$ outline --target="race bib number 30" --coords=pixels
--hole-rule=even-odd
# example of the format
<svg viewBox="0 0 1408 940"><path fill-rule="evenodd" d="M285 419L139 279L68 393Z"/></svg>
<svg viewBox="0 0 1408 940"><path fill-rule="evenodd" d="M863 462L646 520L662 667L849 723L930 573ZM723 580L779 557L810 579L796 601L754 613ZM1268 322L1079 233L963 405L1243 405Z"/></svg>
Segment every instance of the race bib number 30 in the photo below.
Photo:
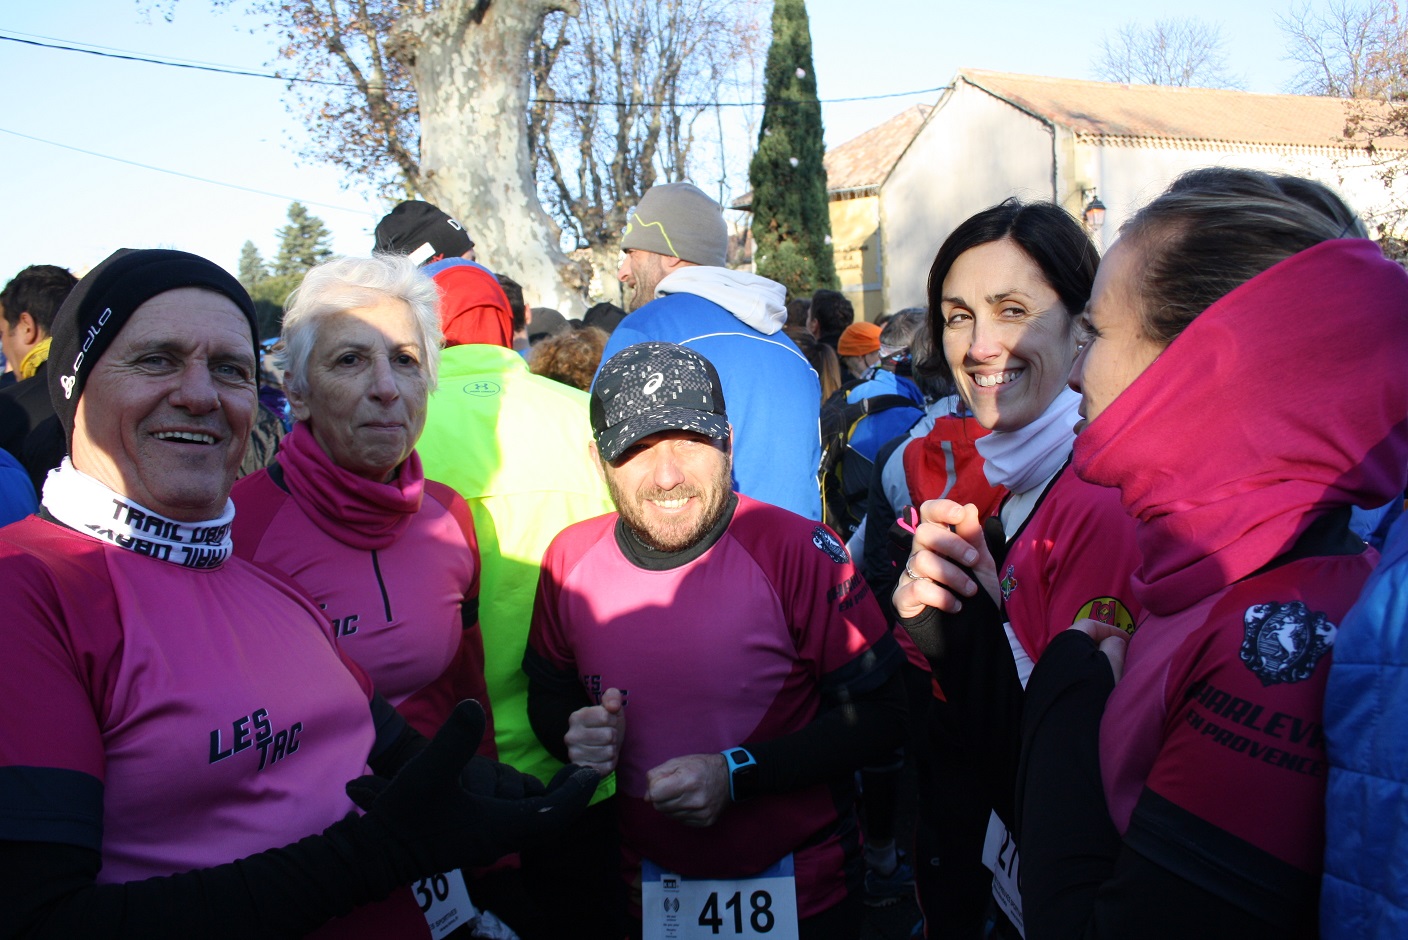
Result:
<svg viewBox="0 0 1408 940"><path fill-rule="evenodd" d="M471 921L478 913L468 894L463 876L456 870L428 878L422 879L413 885L413 891L429 926L433 940L440 940L462 924Z"/></svg>
<svg viewBox="0 0 1408 940"><path fill-rule="evenodd" d="M702 940L706 938L766 938L770 940L796 940L798 932L793 856L788 855L765 871L746 879L691 879L665 871L647 859L642 865L642 904L644 940Z"/></svg>

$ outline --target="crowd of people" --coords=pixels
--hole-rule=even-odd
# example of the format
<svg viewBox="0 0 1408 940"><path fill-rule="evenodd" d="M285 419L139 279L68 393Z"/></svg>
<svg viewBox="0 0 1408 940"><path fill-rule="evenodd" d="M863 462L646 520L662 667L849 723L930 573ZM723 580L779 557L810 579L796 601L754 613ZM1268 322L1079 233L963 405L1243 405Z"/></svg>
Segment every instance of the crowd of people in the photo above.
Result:
<svg viewBox="0 0 1408 940"><path fill-rule="evenodd" d="M253 301L213 262L175 249L120 249L80 279L54 264L24 268L0 292L7 383L0 390L0 587L9 652L0 668L0 747L0 935L639 938L714 936L857 940L869 906L914 897L923 938L1399 937L1408 933L1408 698L1401 681L1408 592L1408 278L1332 189L1307 179L1223 167L1186 173L1127 221L1103 259L1081 223L1055 204L1010 199L972 215L937 245L924 306L866 322L836 290L790 299L781 284L727 266L728 234L720 206L688 182L648 189L621 236L626 309L599 303L578 320L526 303L523 286L480 263L465 225L428 202L402 202L376 226L374 252L314 267L289 299L278 338L261 344ZM918 808L910 830L897 806L909 766Z"/></svg>

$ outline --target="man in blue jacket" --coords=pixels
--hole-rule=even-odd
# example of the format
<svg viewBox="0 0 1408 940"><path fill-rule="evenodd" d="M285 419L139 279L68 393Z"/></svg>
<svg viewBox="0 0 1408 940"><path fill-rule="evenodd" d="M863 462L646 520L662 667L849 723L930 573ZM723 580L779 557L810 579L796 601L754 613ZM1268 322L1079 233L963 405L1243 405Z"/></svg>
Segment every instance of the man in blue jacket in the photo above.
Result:
<svg viewBox="0 0 1408 940"><path fill-rule="evenodd" d="M807 360L781 329L786 324L785 287L754 274L725 267L729 234L719 204L688 182L653 186L641 199L622 237L623 258L617 275L632 291L629 316L615 329L603 355L603 363L625 347L647 341L671 342L693 348L716 366L733 426L734 453L733 484L738 493L781 506L815 521L822 517L817 472L821 456L819 431L820 383Z"/></svg>
<svg viewBox="0 0 1408 940"><path fill-rule="evenodd" d="M1403 756L1408 746L1408 517L1401 517L1388 535L1380 563L1334 638L1334 654L1325 695L1324 723L1329 761L1326 828L1327 844L1321 906L1321 935L1328 940L1344 938L1397 938L1408 936L1408 768Z"/></svg>

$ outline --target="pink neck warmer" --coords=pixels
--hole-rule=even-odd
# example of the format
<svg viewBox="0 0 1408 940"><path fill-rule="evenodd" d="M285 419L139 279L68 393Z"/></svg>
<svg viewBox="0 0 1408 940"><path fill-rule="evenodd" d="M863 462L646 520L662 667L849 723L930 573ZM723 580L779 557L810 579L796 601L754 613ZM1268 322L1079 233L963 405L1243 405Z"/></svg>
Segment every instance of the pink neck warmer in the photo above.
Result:
<svg viewBox="0 0 1408 940"><path fill-rule="evenodd" d="M299 422L281 442L278 457L285 483L295 502L319 528L331 537L362 550L384 549L394 543L420 508L423 494L424 478L420 458L414 450L402 464L393 482L382 484L360 477L335 464L318 443L305 422Z"/></svg>
<svg viewBox="0 0 1408 940"><path fill-rule="evenodd" d="M1120 489L1123 507L1138 521L1137 539L1144 561L1134 578L1135 596L1152 612L1164 615L1183 610L1260 568L1287 550L1320 513L1341 505L1378 506L1403 493L1408 469L1408 275L1367 240L1336 240L1303 251L1245 283L1205 311L1075 441L1074 468L1083 480Z"/></svg>

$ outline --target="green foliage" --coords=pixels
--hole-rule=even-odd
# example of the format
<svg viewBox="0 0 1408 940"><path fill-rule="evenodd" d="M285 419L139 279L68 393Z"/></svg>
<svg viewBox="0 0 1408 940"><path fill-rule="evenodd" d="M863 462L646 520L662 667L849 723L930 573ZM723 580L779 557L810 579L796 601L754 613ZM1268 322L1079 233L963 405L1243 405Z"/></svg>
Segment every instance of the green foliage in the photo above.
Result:
<svg viewBox="0 0 1408 940"><path fill-rule="evenodd" d="M817 289L838 287L831 244L821 109L817 98L808 21L804 0L775 0L772 19L772 37L765 70L765 107L757 149L750 165L750 181L753 192L753 226L755 267L759 274L784 284L792 296L805 296Z"/></svg>
<svg viewBox="0 0 1408 940"><path fill-rule="evenodd" d="M279 229L280 246L273 267L273 274L281 276L301 275L311 268L332 258L331 234L321 219L313 215L300 203L295 201L288 208L288 225Z"/></svg>
<svg viewBox="0 0 1408 940"><path fill-rule="evenodd" d="M261 255L252 241L247 240L242 247L239 260L238 277L239 282L248 291L252 291L258 283L268 277L268 272Z"/></svg>
<svg viewBox="0 0 1408 940"><path fill-rule="evenodd" d="M245 241L240 254L238 279L250 294L255 303L261 340L280 334L285 303L289 294L296 289L309 269L332 258L331 234L321 219L313 215L300 203L294 201L287 211L288 224L277 231L281 243L272 270L266 265L252 241Z"/></svg>
<svg viewBox="0 0 1408 940"><path fill-rule="evenodd" d="M259 326L260 340L278 336L281 330L285 302L289 294L302 282L303 273L276 275L267 276L250 288L250 294L255 303Z"/></svg>

